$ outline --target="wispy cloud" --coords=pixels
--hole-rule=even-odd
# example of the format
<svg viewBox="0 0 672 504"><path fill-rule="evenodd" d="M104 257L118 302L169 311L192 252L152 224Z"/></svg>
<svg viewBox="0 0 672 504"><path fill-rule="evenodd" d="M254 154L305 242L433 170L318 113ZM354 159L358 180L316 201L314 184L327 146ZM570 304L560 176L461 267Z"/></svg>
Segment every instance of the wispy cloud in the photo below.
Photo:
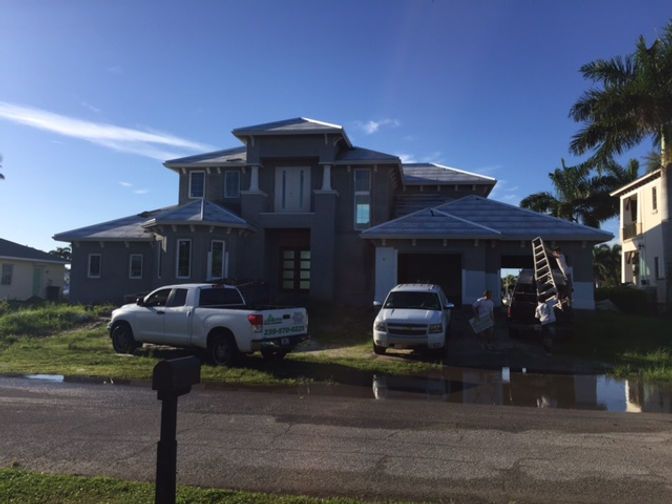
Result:
<svg viewBox="0 0 672 504"><path fill-rule="evenodd" d="M96 113L100 113L101 111L101 109L92 105L85 101L81 101L80 104L83 107L87 109L92 112Z"/></svg>
<svg viewBox="0 0 672 504"><path fill-rule="evenodd" d="M511 185L509 181L505 179L498 180L489 197L493 199L513 204L519 204L521 198L518 192L520 188L518 185Z"/></svg>
<svg viewBox="0 0 672 504"><path fill-rule="evenodd" d="M399 157L402 163L413 163L418 162L413 154L405 153L396 153L397 157Z"/></svg>
<svg viewBox="0 0 672 504"><path fill-rule="evenodd" d="M165 160L183 155L185 151L203 151L214 150L214 147L186 139L167 133L155 131L146 131L118 126L106 123L89 121L57 114L44 110L0 101L0 118L12 122L55 133L61 135L81 139L113 150L135 154L159 160Z"/></svg>
<svg viewBox="0 0 672 504"><path fill-rule="evenodd" d="M119 185L130 190L135 194L141 195L146 194L150 191L146 189L133 189L134 185L134 184L131 183L126 181L121 181L120 180Z"/></svg>
<svg viewBox="0 0 672 504"><path fill-rule="evenodd" d="M373 134L377 132L383 127L399 127L401 124L398 119L390 118L385 118L378 120L369 120L364 122L360 121L355 121L355 126L366 134L369 135Z"/></svg>

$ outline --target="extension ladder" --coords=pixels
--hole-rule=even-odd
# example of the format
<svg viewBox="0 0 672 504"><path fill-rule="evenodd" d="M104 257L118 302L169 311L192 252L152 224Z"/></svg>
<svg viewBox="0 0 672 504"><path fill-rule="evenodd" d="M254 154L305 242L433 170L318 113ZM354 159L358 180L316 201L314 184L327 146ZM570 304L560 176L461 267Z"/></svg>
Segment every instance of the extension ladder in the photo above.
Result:
<svg viewBox="0 0 672 504"><path fill-rule="evenodd" d="M557 288L544 243L542 237L537 237L532 240L532 246L534 262L534 274L536 282L537 297L540 302L545 302L554 297L560 302Z"/></svg>

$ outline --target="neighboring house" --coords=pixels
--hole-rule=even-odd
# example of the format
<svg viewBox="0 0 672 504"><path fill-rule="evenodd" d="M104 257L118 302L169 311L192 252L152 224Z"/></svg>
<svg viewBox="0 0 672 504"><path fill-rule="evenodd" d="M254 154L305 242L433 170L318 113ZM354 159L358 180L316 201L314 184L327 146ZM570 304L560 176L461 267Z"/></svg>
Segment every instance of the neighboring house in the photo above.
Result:
<svg viewBox="0 0 672 504"><path fill-rule="evenodd" d="M65 266L66 262L45 252L0 238L0 299L19 300L25 300L32 297L38 297L47 299L58 299L64 284Z"/></svg>
<svg viewBox="0 0 672 504"><path fill-rule="evenodd" d="M530 240L539 235L561 246L574 270L577 308L593 308L592 245L610 239L611 234L487 199L497 180L433 163L402 164L399 157L354 146L341 126L303 118L299 118L235 129L232 133L245 145L225 150L167 161L163 165L179 174L178 204L59 234L53 238L72 243L71 299L82 302L119 301L125 296L175 282L205 281L223 278L264 282L273 300L280 302L332 301L340 304L369 305L397 282L428 281L440 283L454 303L471 303L488 287L499 297L500 268L532 267Z"/></svg>
<svg viewBox="0 0 672 504"><path fill-rule="evenodd" d="M664 247L672 244L664 244L661 226L661 215L659 211L661 186L661 169L647 174L611 193L611 196L620 198L620 236L622 247L622 263L621 278L623 283L630 284L651 291L655 296L657 303L666 304L666 275L664 261Z"/></svg>

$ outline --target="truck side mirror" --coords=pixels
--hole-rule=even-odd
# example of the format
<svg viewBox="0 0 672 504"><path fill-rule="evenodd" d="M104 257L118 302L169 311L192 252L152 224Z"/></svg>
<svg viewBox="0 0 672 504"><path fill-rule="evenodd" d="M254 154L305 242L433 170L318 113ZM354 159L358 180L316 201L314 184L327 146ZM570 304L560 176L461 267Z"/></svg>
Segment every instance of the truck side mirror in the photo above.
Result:
<svg viewBox="0 0 672 504"><path fill-rule="evenodd" d="M382 307L382 303L379 301L373 301L373 309L374 313L378 313Z"/></svg>
<svg viewBox="0 0 672 504"><path fill-rule="evenodd" d="M451 302L447 302L444 307L446 309L451 310L455 308L455 305L452 303Z"/></svg>
<svg viewBox="0 0 672 504"><path fill-rule="evenodd" d="M136 300L136 304L139 306L144 306L144 301L143 297L137 297Z"/></svg>
<svg viewBox="0 0 672 504"><path fill-rule="evenodd" d="M161 361L153 369L152 390L158 391L158 397L161 401L164 397L174 397L190 393L192 385L200 383L200 373L201 363L199 359L191 356L174 359Z"/></svg>

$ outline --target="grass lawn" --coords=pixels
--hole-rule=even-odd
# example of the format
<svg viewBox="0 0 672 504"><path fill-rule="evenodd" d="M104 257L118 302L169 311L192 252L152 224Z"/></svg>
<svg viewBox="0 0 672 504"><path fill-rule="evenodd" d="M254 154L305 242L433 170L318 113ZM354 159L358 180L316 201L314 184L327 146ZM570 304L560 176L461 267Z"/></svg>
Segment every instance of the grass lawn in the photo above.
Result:
<svg viewBox="0 0 672 504"><path fill-rule="evenodd" d="M3 502L29 504L67 504L132 503L137 504L154 502L154 485L150 483L124 481L105 477L90 477L43 474L14 468L2 468L0 472L0 493ZM227 504L263 504L268 503L291 504L355 504L362 501L351 499L335 498L323 499L300 496L284 496L278 495L183 486L177 486L177 503L204 504L220 503Z"/></svg>
<svg viewBox="0 0 672 504"><path fill-rule="evenodd" d="M575 320L574 337L554 345L554 352L578 356L586 359L604 362L615 366L615 374L622 376L640 374L645 378L657 380L672 380L672 319L611 312L595 312L577 316Z"/></svg>
<svg viewBox="0 0 672 504"><path fill-rule="evenodd" d="M154 365L161 359L190 354L184 350L147 347L138 350L134 356L114 354L104 323L98 319L102 310L90 311L78 306L48 306L8 312L0 316L0 374L56 374L70 376L85 376L119 380L150 380ZM438 364L377 357L372 353L368 330L370 315L363 312L340 319L325 317L313 318L315 328L311 325L311 331L320 334L320 350L291 352L283 362L266 362L257 354L244 357L238 366L229 368L209 366L202 366L202 381L213 382L258 385L292 385L309 381L320 381L334 383L357 383L370 381L370 372L397 374L419 374L437 368ZM49 327L54 327L53 333L49 334Z"/></svg>

